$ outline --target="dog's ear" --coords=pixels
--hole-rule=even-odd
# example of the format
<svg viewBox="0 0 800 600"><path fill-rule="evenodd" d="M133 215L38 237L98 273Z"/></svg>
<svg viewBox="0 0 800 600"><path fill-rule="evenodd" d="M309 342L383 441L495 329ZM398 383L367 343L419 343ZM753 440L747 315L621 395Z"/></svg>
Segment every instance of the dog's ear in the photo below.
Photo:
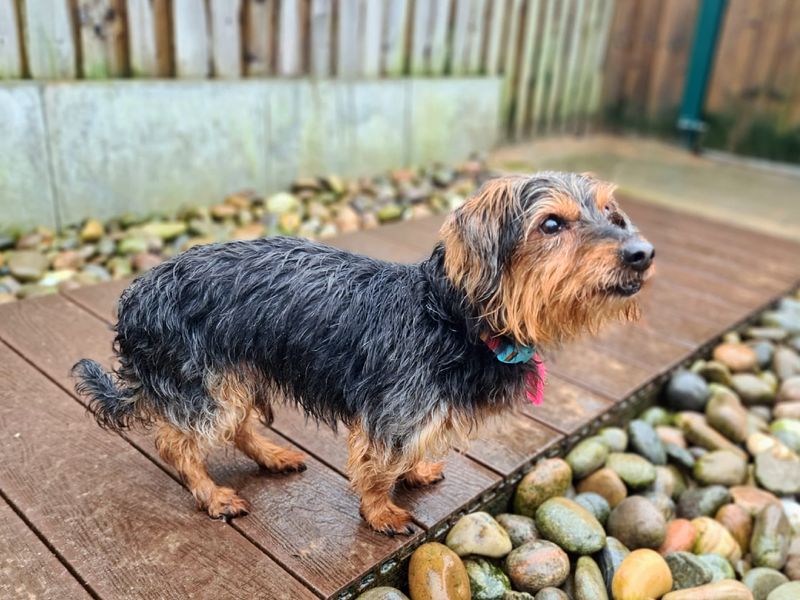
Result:
<svg viewBox="0 0 800 600"><path fill-rule="evenodd" d="M517 190L518 178L504 177L487 181L478 192L452 213L441 229L441 235L445 253L445 272L453 283L462 288L473 302L482 302L494 295L500 283L503 270L510 260L522 233L521 207Z"/></svg>

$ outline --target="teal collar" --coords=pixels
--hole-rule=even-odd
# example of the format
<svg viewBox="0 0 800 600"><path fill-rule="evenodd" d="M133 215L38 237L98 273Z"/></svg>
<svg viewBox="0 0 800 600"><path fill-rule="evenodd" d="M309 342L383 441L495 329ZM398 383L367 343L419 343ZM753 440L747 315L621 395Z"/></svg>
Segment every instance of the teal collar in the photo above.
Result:
<svg viewBox="0 0 800 600"><path fill-rule="evenodd" d="M501 362L509 364L528 363L534 358L536 352L535 347L531 346L514 344L504 338L496 337L487 337L483 340L489 348L493 351L497 359Z"/></svg>

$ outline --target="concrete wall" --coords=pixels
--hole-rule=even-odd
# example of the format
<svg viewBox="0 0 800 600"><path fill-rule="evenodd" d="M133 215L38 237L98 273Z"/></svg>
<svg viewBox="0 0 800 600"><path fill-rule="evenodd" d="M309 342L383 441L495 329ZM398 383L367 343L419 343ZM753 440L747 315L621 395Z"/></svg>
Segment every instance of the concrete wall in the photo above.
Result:
<svg viewBox="0 0 800 600"><path fill-rule="evenodd" d="M500 80L493 78L352 81L270 80L232 82L134 81L0 84L0 230L42 224L52 227L77 222L89 215L106 218L126 212L167 212L188 204L213 204L229 193L246 187L265 192L282 189L298 176L322 174L367 175L396 167L462 160L473 152L489 150L498 138Z"/></svg>

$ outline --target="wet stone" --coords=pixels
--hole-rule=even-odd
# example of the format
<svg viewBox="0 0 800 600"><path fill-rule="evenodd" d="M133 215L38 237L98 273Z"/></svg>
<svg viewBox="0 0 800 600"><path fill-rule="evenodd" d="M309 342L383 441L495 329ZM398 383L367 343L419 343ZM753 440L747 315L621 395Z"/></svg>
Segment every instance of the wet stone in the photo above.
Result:
<svg viewBox="0 0 800 600"><path fill-rule="evenodd" d="M769 504L758 513L755 518L750 547L753 565L759 567L767 567L779 570L784 567L788 554L791 530L789 522L784 513L782 505L778 504Z"/></svg>
<svg viewBox="0 0 800 600"><path fill-rule="evenodd" d="M770 568L756 567L747 572L742 579L743 583L750 589L753 594L754 600L766 600L770 592L781 585L789 581L787 577L779 571Z"/></svg>
<svg viewBox="0 0 800 600"><path fill-rule="evenodd" d="M459 556L479 555L497 558L503 557L511 551L512 543L508 534L492 516L485 512L475 512L461 517L453 526L446 537L446 545Z"/></svg>
<svg viewBox="0 0 800 600"><path fill-rule="evenodd" d="M461 560L452 550L441 544L433 542L424 544L415 550L411 557L409 564L408 578L410 595L414 600L469 600L471 594L467 572Z"/></svg>
<svg viewBox="0 0 800 600"><path fill-rule="evenodd" d="M560 547L569 552L579 554L591 554L601 549L605 543L605 533L602 526L590 512L575 502L566 498L551 498L543 503L537 510L535 519L538 530L543 537L555 543Z"/></svg>
<svg viewBox="0 0 800 600"><path fill-rule="evenodd" d="M673 589L677 590L695 587L711 582L713 578L713 572L705 563L691 552L674 552L666 555L665 559L671 571L673 582Z"/></svg>
<svg viewBox="0 0 800 600"><path fill-rule="evenodd" d="M478 558L464 560L464 566L467 572L469 579L471 592L473 600L497 600L502 599L506 591L511 588L509 579L501 568L484 559Z"/></svg>
<svg viewBox="0 0 800 600"><path fill-rule="evenodd" d="M666 464L667 458L664 447L654 428L646 422L641 420L634 420L629 424L628 431L631 450L646 458L649 462L655 465L662 465Z"/></svg>
<svg viewBox="0 0 800 600"><path fill-rule="evenodd" d="M588 477L580 481L577 486L578 493L596 493L604 498L612 509L627 496L627 490L624 483L616 472L608 468L604 468L595 472Z"/></svg>
<svg viewBox="0 0 800 600"><path fill-rule="evenodd" d="M690 520L701 516L713 516L719 509L723 505L731 502L731 496L728 490L724 486L715 485L711 486L691 489L687 490L680 496L677 507L677 513L679 517L685 518Z"/></svg>
<svg viewBox="0 0 800 600"><path fill-rule="evenodd" d="M574 594L575 600L607 600L608 597L603 576L597 564L591 557L585 556L581 556L577 561L574 578Z"/></svg>
<svg viewBox="0 0 800 600"><path fill-rule="evenodd" d="M608 519L607 528L608 534L617 539L630 550L641 548L657 548L661 546L666 536L666 521L662 513L652 502L641 496L632 496L622 501L611 513Z"/></svg>
<svg viewBox="0 0 800 600"><path fill-rule="evenodd" d="M590 492L575 495L574 501L589 511L601 524L605 524L610 513L611 509L608 503L604 497L596 493Z"/></svg>
<svg viewBox="0 0 800 600"><path fill-rule="evenodd" d="M598 439L594 438L589 438L579 443L566 455L565 459L572 469L573 476L577 478L582 478L602 467L605 463L609 453L609 449L607 445Z"/></svg>
<svg viewBox="0 0 800 600"><path fill-rule="evenodd" d="M620 565L626 557L630 554L630 550L623 545L620 541L610 536L606 538L606 546L598 553L594 557L602 573L606 586L607 591L611 593L613 578Z"/></svg>
<svg viewBox="0 0 800 600"><path fill-rule="evenodd" d="M358 596L356 600L408 600L408 597L403 593L395 588L389 587L378 587L367 591Z"/></svg>
<svg viewBox="0 0 800 600"><path fill-rule="evenodd" d="M531 517L535 516L536 509L547 499L564 494L571 484L572 472L567 462L561 459L555 458L541 461L521 480L516 489L513 504L515 513Z"/></svg>
<svg viewBox="0 0 800 600"><path fill-rule="evenodd" d="M664 393L667 404L675 410L703 411L711 393L706 382L700 375L687 370L679 370L669 379Z"/></svg>
<svg viewBox="0 0 800 600"><path fill-rule="evenodd" d="M656 476L654 465L641 456L631 453L610 453L606 462L606 467L610 469L616 473L624 483L634 489L640 489L652 484Z"/></svg>
<svg viewBox="0 0 800 600"><path fill-rule="evenodd" d="M800 458L782 456L776 452L771 450L755 455L755 478L761 486L777 495L792 495L800 493Z"/></svg>
<svg viewBox="0 0 800 600"><path fill-rule="evenodd" d="M608 448L612 452L624 452L628 445L628 436L624 429L617 427L607 427L600 430L597 435Z"/></svg>
<svg viewBox="0 0 800 600"><path fill-rule="evenodd" d="M726 579L736 579L736 574L734 568L728 560L718 554L701 554L696 556L709 568L712 573L712 582L720 581Z"/></svg>
<svg viewBox="0 0 800 600"><path fill-rule="evenodd" d="M533 518L515 514L505 513L497 516L496 520L507 532L514 548L518 547L528 542L533 541L539 538L538 532Z"/></svg>
<svg viewBox="0 0 800 600"><path fill-rule="evenodd" d="M669 567L666 562L658 553L648 549L640 549L634 551L624 559L614 576L612 584L612 592L615 600L639 600L649 598L658 598L672 589L672 577Z"/></svg>
<svg viewBox="0 0 800 600"><path fill-rule="evenodd" d="M747 463L740 455L724 450L717 450L705 454L697 460L693 470L694 477L701 483L707 485L718 485L731 486L743 483L747 475Z"/></svg>
<svg viewBox="0 0 800 600"><path fill-rule="evenodd" d="M535 593L543 588L560 586L568 577L570 568L569 558L565 552L555 544L545 540L537 540L523 545L513 550L506 558L505 562L506 572L509 576L515 588L523 592Z"/></svg>

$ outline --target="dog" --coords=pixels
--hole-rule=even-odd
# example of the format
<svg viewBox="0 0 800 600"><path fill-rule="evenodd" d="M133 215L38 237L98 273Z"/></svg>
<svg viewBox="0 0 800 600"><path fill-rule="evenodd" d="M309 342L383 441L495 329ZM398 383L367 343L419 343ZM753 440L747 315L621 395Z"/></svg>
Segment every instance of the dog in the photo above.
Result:
<svg viewBox="0 0 800 600"><path fill-rule="evenodd" d="M204 457L213 444L230 443L271 472L303 471L305 455L275 445L257 433L257 421L271 424L275 402L297 404L310 418L335 428L341 422L349 429L347 473L360 498L360 513L373 529L389 534L412 532L412 515L390 499L394 484L427 485L443 479L442 455L471 436L481 422L540 398L543 375L539 350L555 346L612 318L632 319L638 315L636 296L652 271L654 250L616 203L613 186L590 175L546 172L530 176L505 176L490 180L448 217L430 257L415 264L395 264L353 254L312 241L283 237L197 246L157 266L134 281L120 297L114 349L119 365L111 374L94 361L82 359L73 367L77 391L86 397L99 425L113 430L154 425L157 451L182 477L200 508L216 519L245 515L250 507L234 490L216 485L207 472Z"/></svg>

